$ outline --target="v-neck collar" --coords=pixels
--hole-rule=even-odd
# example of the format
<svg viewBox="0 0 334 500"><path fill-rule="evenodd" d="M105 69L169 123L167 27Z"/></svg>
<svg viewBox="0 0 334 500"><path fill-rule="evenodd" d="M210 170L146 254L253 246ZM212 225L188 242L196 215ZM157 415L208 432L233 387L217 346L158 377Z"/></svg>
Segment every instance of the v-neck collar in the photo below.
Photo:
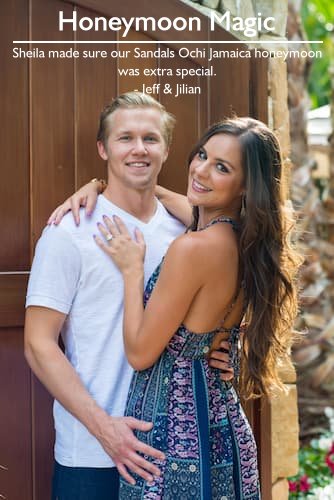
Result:
<svg viewBox="0 0 334 500"><path fill-rule="evenodd" d="M158 224L160 222L160 218L164 210L163 206L160 201L156 197L156 208L155 212L149 221L145 222L139 219L117 205L107 199L103 194L99 195L99 199L109 212L116 212L122 219L122 214L124 217L124 222L129 221L139 228L145 230L145 232L152 232Z"/></svg>

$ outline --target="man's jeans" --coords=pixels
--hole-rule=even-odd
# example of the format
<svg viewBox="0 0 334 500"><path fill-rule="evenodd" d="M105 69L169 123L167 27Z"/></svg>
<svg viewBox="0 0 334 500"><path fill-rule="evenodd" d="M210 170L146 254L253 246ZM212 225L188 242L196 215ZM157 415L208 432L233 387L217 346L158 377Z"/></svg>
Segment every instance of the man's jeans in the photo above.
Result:
<svg viewBox="0 0 334 500"><path fill-rule="evenodd" d="M119 474L116 467L108 468L65 467L55 462L53 480L52 500L118 500L119 484Z"/></svg>

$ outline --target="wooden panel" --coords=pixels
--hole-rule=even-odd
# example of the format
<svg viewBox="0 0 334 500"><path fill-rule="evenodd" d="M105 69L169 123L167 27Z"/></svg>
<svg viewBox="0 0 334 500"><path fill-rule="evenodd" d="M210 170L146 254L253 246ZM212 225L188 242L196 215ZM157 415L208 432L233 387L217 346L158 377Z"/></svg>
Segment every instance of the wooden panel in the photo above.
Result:
<svg viewBox="0 0 334 500"><path fill-rule="evenodd" d="M0 329L0 406L1 410L0 443L0 494L8 500L32 500L32 483L31 472L32 468L31 453L31 414L30 391L30 381L29 370L23 356L23 333L21 329Z"/></svg>
<svg viewBox="0 0 334 500"><path fill-rule="evenodd" d="M263 121L263 122L267 123L268 119L268 61L264 58L257 58L253 56L251 61L250 70L249 86L250 116Z"/></svg>
<svg viewBox="0 0 334 500"><path fill-rule="evenodd" d="M104 176L104 165L96 158L95 141L98 115L105 102L120 91L130 90L145 79L118 78L115 66L125 64L144 67L157 65L191 67L206 63L198 55L191 60L157 60L152 59L120 61L111 58L90 60L50 59L15 60L2 53L6 78L0 82L0 92L5 98L3 108L7 125L2 133L3 169L7 176L0 195L0 211L3 215L2 236L6 243L0 252L0 271L27 270L29 266L29 215L28 192L29 188L28 109L27 93L28 79L28 64L31 71L30 86L31 126L30 143L32 186L32 240L37 238L51 209L73 191L75 182L81 183L94 176ZM0 329L0 383L1 405L0 445L1 451L0 464L8 467L8 471L0 469L0 493L13 500L44 500L50 497L53 429L51 413L51 398L35 378L31 384L29 371L23 357L22 331L15 328L4 329ZM200 131L210 122L234 111L266 119L266 70L261 60L254 61L250 65L248 60L223 59L215 62L217 76L208 83L208 79L202 79L202 96L186 95L181 98L160 95L167 109L175 113L179 121L169 162L161 177L162 183L184 191L187 175L185 160ZM74 6L58 0L13 0L2 7L2 35L4 39L0 50L7 50L13 39L28 39L28 4L31 4L31 39L72 39L73 33L67 25L64 32L58 32L58 11L63 10L69 17ZM204 16L179 0L169 0L168 4L151 0L116 2L101 0L77 0L75 4L94 9L105 16L133 16L173 17L190 15L200 17L204 28ZM25 290L27 275L0 275L0 326L20 326L23 322ZM271 486L270 405L256 402L250 411L259 448L263 497L269 500ZM128 39L146 40L148 36L163 40L182 38L186 47L186 40L202 40L208 38L206 18L206 32L159 32L143 34L132 32ZM115 32L78 32L79 39L111 39ZM233 39L223 30L218 28L214 39ZM45 46L41 49L69 50L69 45ZM95 44L91 46L77 45L80 50L99 49ZM235 50L236 46L216 45L217 49ZM79 16L95 14L79 8ZM114 44L100 47L109 51L115 49ZM153 76L144 81L157 82ZM148 50L152 45L141 45ZM168 81L162 77L159 82Z"/></svg>
<svg viewBox="0 0 334 500"><path fill-rule="evenodd" d="M264 398L262 400L256 399L253 404L253 428L258 450L258 456L261 484L262 497L267 500L271 500L272 484L272 459L271 436L271 407L269 401Z"/></svg>
<svg viewBox="0 0 334 500"><path fill-rule="evenodd" d="M81 52L85 51L105 50L108 54L108 58L99 57L95 59L81 57L76 60L75 69L75 132L76 164L76 187L81 185L94 177L107 178L106 165L98 155L96 145L96 138L99 116L105 105L111 101L116 94L117 68L117 59L109 57L109 53L115 49L115 45L79 44L78 48ZM77 40L113 40L113 33L92 31L84 32L79 31ZM94 16L96 13L78 8L78 16Z"/></svg>
<svg viewBox="0 0 334 500"><path fill-rule="evenodd" d="M134 69L138 69L140 75L136 76L121 76L118 72L118 90L117 94L121 94L129 91L136 90L141 92L150 93L148 87L152 87L158 81L158 77L154 75L144 75L144 69L150 74L150 69L155 70L158 65L158 61L155 57L149 58L142 58L135 57L134 49L137 48L144 51L153 51L157 49L158 45L152 39L152 44L140 44L136 45L132 44L122 44L118 45L118 50L123 51L129 50L130 52L126 58L119 58L118 63L118 70L123 71ZM131 30L125 40L134 40L147 41L151 40L147 35ZM153 98L158 98L158 94L151 94Z"/></svg>
<svg viewBox="0 0 334 500"><path fill-rule="evenodd" d="M1 115L3 125L0 137L1 163L0 202L1 226L0 271L21 271L29 268L29 204L28 200L29 186L29 171L27 167L29 162L28 126L29 122L28 107L28 64L27 60L12 57L12 41L19 39L27 40L28 36L28 2L24 0L13 0L9 2L2 2L1 8L0 47L1 70L2 76L0 80ZM28 50L26 46L21 46L24 50Z"/></svg>
<svg viewBox="0 0 334 500"><path fill-rule="evenodd" d="M33 500L45 500L51 498L51 482L54 459L53 449L54 441L54 428L52 411L53 405L53 399L47 391L36 378L35 376L31 375L32 379L32 419L33 423L32 428L33 456Z"/></svg>
<svg viewBox="0 0 334 500"><path fill-rule="evenodd" d="M252 424L258 448L258 456L261 482L262 496L266 499L271 499L272 483L271 473L272 463L271 434L271 406L269 401L265 398L254 401L252 405ZM262 121L267 122L268 116L268 98L267 61L253 57L249 69L249 115Z"/></svg>
<svg viewBox="0 0 334 500"><path fill-rule="evenodd" d="M201 108L200 104L203 100L203 94L185 94L174 97L177 84L184 82L189 86L196 86L205 88L206 83L206 79L200 80L200 77L196 76L188 77L183 81L177 76L171 77L161 77L159 81L162 87L166 84L170 84L173 90L173 94L161 93L161 101L169 112L173 113L176 117L177 121L174 133L174 137L168 159L161 172L159 178L159 183L169 188L182 192L186 191L188 176L187 160L191 150L198 138L200 125L205 120L201 118ZM163 60L159 61L162 68L171 68L175 74L177 68L195 69L199 67L197 64L187 59L181 59L178 55L173 59Z"/></svg>
<svg viewBox="0 0 334 500"><path fill-rule="evenodd" d="M28 277L28 273L18 274L0 274L0 327L15 327L24 325L25 305L25 300Z"/></svg>
<svg viewBox="0 0 334 500"><path fill-rule="evenodd" d="M32 185L32 235L34 242L38 238L52 209L74 191L74 130L73 59L45 59L31 59L31 89ZM72 8L68 4L55 0L45 2L44 0L32 0L31 38L37 40L51 40L72 39L74 33L66 27L64 32L58 32L58 11L63 10L66 16L72 12ZM43 50L68 50L70 46L58 44L53 46L43 45Z"/></svg>
<svg viewBox="0 0 334 500"><path fill-rule="evenodd" d="M266 499L271 499L272 483L272 458L271 435L271 406L269 400L263 397L262 401L258 400L253 403L253 416L254 420L253 425L254 432L258 447L258 453L261 481L262 496ZM267 78L268 72L268 64L266 60L257 58L253 58L250 65L249 90L249 98L250 116L261 120L266 123L268 119L268 82Z"/></svg>
<svg viewBox="0 0 334 500"><path fill-rule="evenodd" d="M235 113L240 116L247 116L249 113L249 92L250 60L245 58L235 58L224 57L213 60L216 75L211 81L210 114L211 122L219 121L225 117L231 116ZM211 48L214 50L234 51L238 48L243 47L242 45L216 44L212 43ZM213 40L218 39L218 35L214 33Z"/></svg>
<svg viewBox="0 0 334 500"><path fill-rule="evenodd" d="M249 422L252 428L254 428L255 419L254 418L254 401L249 401L251 400L246 401L245 399L241 397L241 403L246 415Z"/></svg>
<svg viewBox="0 0 334 500"><path fill-rule="evenodd" d="M201 27L207 26L207 16L202 15L199 11L195 10L190 6L186 4L181 0L169 0L166 2L163 0L152 0L108 2L105 0L76 0L76 4L93 10L98 12L105 16L116 17L124 17L129 20L129 16L134 17L152 17L156 19L166 16L172 19L179 17L198 17L202 20ZM177 31L172 28L165 31L152 31L149 24L146 34L153 39L165 41L170 40L182 40L185 42L195 40L203 40L203 34L195 30L191 31L187 30L181 31Z"/></svg>
<svg viewBox="0 0 334 500"><path fill-rule="evenodd" d="M31 140L32 162L32 234L33 242L38 238L49 214L53 208L74 190L75 184L74 131L74 59L55 59L48 58L32 60L31 65ZM33 479L33 500L44 500L50 497L51 465L53 460L52 442L53 438L53 426L51 410L51 398L41 386L34 380L32 396L32 425L31 430L33 465L32 475ZM73 38L73 33L67 26L63 32L58 32L58 12L62 9L67 16L74 10L67 3L56 0L31 0L31 38L37 40L68 40ZM43 50L69 50L69 45L56 44L51 46L43 45Z"/></svg>

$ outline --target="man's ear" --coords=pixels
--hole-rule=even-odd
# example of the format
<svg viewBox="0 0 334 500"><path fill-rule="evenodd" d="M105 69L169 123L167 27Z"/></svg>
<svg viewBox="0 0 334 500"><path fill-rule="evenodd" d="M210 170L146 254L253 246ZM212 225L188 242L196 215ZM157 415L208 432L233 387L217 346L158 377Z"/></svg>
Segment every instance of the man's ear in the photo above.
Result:
<svg viewBox="0 0 334 500"><path fill-rule="evenodd" d="M166 151L165 151L163 159L163 163L167 160L169 153L169 147L166 147Z"/></svg>
<svg viewBox="0 0 334 500"><path fill-rule="evenodd" d="M97 141L97 147L99 155L103 160L108 160L108 156L105 149L104 145L102 141Z"/></svg>

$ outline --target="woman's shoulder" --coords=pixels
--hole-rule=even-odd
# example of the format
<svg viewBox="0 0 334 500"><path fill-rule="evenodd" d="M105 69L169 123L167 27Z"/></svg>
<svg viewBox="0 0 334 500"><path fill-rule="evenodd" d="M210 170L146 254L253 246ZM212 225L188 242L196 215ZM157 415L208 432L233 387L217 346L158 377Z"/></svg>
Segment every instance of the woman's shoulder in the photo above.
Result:
<svg viewBox="0 0 334 500"><path fill-rule="evenodd" d="M167 255L180 259L184 259L188 260L194 264L199 263L203 265L204 264L203 259L211 258L217 256L219 259L224 258L229 258L237 253L237 241L235 236L231 231L229 227L223 227L223 225L219 224L220 228L213 226L201 231L188 232L175 239L169 248Z"/></svg>
<svg viewBox="0 0 334 500"><path fill-rule="evenodd" d="M176 256L179 258L185 258L187 259L194 256L198 251L200 246L200 242L198 238L195 237L197 233L193 232L189 232L179 236L173 241L169 247L166 257Z"/></svg>

